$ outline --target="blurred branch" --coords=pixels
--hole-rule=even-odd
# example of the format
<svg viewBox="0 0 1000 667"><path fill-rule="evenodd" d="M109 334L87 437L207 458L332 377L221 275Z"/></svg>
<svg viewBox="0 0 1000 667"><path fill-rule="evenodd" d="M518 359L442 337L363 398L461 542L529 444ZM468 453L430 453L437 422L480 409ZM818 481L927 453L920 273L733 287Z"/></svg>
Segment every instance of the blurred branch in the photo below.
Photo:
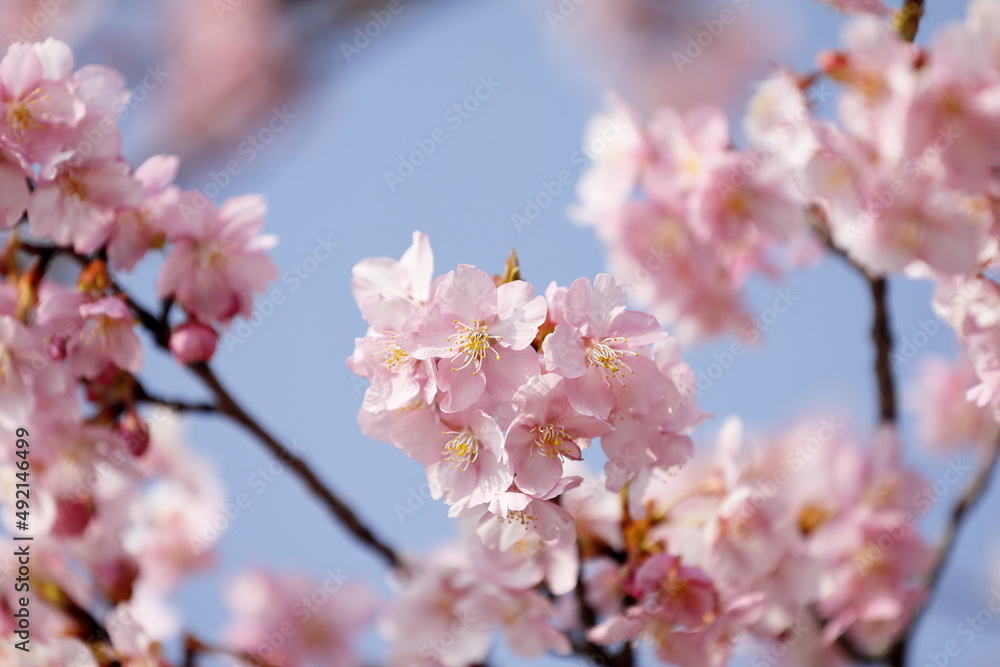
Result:
<svg viewBox="0 0 1000 667"><path fill-rule="evenodd" d="M187 366L212 392L216 399L215 404L183 402L156 397L137 384L136 397L147 402L163 405L184 411L205 412L215 411L225 415L242 426L256 437L273 455L286 464L305 484L308 488L349 532L380 555L395 569L404 569L402 561L395 551L373 533L358 517L351 507L326 485L306 462L285 447L244 409L229 392L206 363ZM163 302L159 318L133 298L126 290L109 275L110 288L122 296L143 327L152 335L155 342L162 349L169 350L170 328L167 321L171 303ZM40 256L63 255L71 258L85 268L95 259L76 252L71 249L21 244L19 250Z"/></svg>
<svg viewBox="0 0 1000 667"><path fill-rule="evenodd" d="M202 380L215 396L218 411L238 423L251 433L276 457L285 464L305 483L307 487L339 521L347 529L359 540L383 557L392 568L403 569L403 562L396 552L372 532L346 503L326 485L322 482L310 466L283 445L251 416L242 407L233 397L206 363L196 363L187 367Z"/></svg>
<svg viewBox="0 0 1000 667"><path fill-rule="evenodd" d="M888 283L884 277L875 278L866 275L872 296L874 312L871 334L876 349L875 370L879 394L879 414L881 422L889 424L895 423L897 416L897 402L895 384L891 363L891 355L893 346L888 301Z"/></svg>
<svg viewBox="0 0 1000 667"><path fill-rule="evenodd" d="M234 651L220 646L205 642L188 633L184 639L185 650L183 667L196 667L198 656L204 654L213 654L233 658L253 667L277 667L273 664L246 652Z"/></svg>
<svg viewBox="0 0 1000 667"><path fill-rule="evenodd" d="M218 411L217 406L209 402L189 402L181 400L174 400L164 398L150 394L141 383L139 383L138 378L134 378L135 385L134 396L137 401L160 406L179 412L212 413Z"/></svg>
<svg viewBox="0 0 1000 667"><path fill-rule="evenodd" d="M896 16L897 28L900 34L906 41L913 42L919 29L920 23L924 13L924 0L905 0L904 4Z"/></svg>
<svg viewBox="0 0 1000 667"><path fill-rule="evenodd" d="M897 401L895 381L892 371L891 357L894 344L891 329L891 317L888 301L888 283L886 278L872 274L835 243L829 231L829 227L821 210L813 205L807 213L813 218L812 228L830 252L839 257L859 273L869 286L873 304L873 317L871 336L876 352L874 367L879 397L879 416L881 423L894 424L897 418Z"/></svg>
<svg viewBox="0 0 1000 667"><path fill-rule="evenodd" d="M926 597L916 610L907 629L890 648L886 655L886 659L891 667L904 667L906 663L906 655L909 641L912 637L921 618L929 606L930 602L957 544L958 533L969 513L983 497L996 468L1000 452L1000 435L987 446L984 459L981 463L976 476L959 498L952 510L938 549L938 555L934 566L929 574L925 585Z"/></svg>

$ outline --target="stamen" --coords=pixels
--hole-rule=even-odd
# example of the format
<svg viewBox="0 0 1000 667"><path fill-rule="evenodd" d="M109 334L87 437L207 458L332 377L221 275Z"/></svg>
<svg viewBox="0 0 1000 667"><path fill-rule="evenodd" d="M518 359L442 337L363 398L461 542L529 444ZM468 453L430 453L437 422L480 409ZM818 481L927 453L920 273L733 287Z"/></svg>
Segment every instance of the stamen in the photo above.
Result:
<svg viewBox="0 0 1000 667"><path fill-rule="evenodd" d="M496 360L500 360L500 354L493 347L494 342L503 340L502 336L489 335L488 326L481 324L479 320L474 320L470 326L454 319L453 323L462 327L462 331L447 337L446 341L453 345L448 351L454 353L452 361L453 366L452 370L461 370L473 364L473 375L477 375L481 369L483 360L490 351L495 355ZM455 360L462 354L466 355L461 366L454 367Z"/></svg>

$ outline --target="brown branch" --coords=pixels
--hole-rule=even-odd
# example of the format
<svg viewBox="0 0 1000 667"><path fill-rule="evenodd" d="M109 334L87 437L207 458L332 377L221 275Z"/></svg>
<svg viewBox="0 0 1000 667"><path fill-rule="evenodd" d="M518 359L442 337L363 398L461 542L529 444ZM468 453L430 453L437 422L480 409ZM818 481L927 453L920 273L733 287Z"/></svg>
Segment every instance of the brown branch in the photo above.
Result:
<svg viewBox="0 0 1000 667"><path fill-rule="evenodd" d="M808 212L813 218L812 228L830 252L839 257L860 274L868 284L873 301L873 321L871 331L871 337L876 349L874 367L879 397L879 418L882 423L893 424L897 418L897 397L891 361L893 346L893 339L890 323L891 319L888 302L888 283L886 278L873 274L834 242L821 210L814 205Z"/></svg>
<svg viewBox="0 0 1000 667"><path fill-rule="evenodd" d="M1000 457L1000 436L986 447L985 457L975 477L959 498L952 510L938 549L938 555L934 566L928 576L925 586L927 595L915 612L909 625L906 630L886 653L886 659L891 667L904 667L908 645L921 618L928 608L930 602L957 544L958 533L969 513L981 500L997 466L997 462Z"/></svg>
<svg viewBox="0 0 1000 667"><path fill-rule="evenodd" d="M286 464L305 483L308 488L349 532L380 555L395 569L406 570L401 559L392 548L374 534L345 502L323 482L307 463L286 448L241 407L206 363L190 364L189 369L203 381L216 397L212 410L225 415L238 423L255 436L273 455ZM159 347L169 349L170 329L165 320L170 305L164 304L161 310L163 317L158 317L132 298L130 294L112 279L111 287L122 295L142 325L153 337ZM198 404L183 404L193 406Z"/></svg>
<svg viewBox="0 0 1000 667"><path fill-rule="evenodd" d="M888 302L888 283L884 277L874 278L866 275L871 292L874 309L874 314L871 335L876 348L875 371L879 395L879 416L882 423L894 424L897 417L897 402L895 384L891 363L891 357L893 345Z"/></svg>
<svg viewBox="0 0 1000 667"><path fill-rule="evenodd" d="M907 41L913 42L919 29L921 20L924 14L924 0L905 0L904 4L896 16L896 20L897 28L901 37Z"/></svg>
<svg viewBox="0 0 1000 667"><path fill-rule="evenodd" d="M196 667L197 656L204 654L212 654L234 658L254 667L278 667L273 664L244 651L234 651L224 647L205 642L189 633L185 637L185 655L183 667Z"/></svg>
<svg viewBox="0 0 1000 667"><path fill-rule="evenodd" d="M358 539L380 555L395 569L404 569L403 562L396 552L372 532L358 517L353 510L322 482L310 466L283 445L240 406L206 363L195 363L187 367L202 380L215 396L218 412L227 416L242 426L251 433L276 457L285 464L305 483L307 487L340 522L346 528Z"/></svg>
<svg viewBox="0 0 1000 667"><path fill-rule="evenodd" d="M139 383L138 378L134 378L135 386L133 395L136 401L164 407L179 412L210 413L218 412L218 408L215 404L208 402L191 402L180 400L168 399L150 394L141 383Z"/></svg>

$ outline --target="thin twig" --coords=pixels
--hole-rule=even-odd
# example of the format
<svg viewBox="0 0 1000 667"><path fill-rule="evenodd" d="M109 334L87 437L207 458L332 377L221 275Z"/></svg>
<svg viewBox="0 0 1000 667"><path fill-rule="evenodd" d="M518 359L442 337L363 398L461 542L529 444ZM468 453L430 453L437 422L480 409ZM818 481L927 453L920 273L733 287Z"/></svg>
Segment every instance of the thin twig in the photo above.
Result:
<svg viewBox="0 0 1000 667"><path fill-rule="evenodd" d="M165 407L178 412L199 413L213 413L218 411L217 407L214 403L208 402L191 402L180 400L168 399L150 394L136 377L135 382L134 396L137 401L160 406Z"/></svg>
<svg viewBox="0 0 1000 667"><path fill-rule="evenodd" d="M188 366L208 387L215 396L218 411L238 423L251 433L276 457L296 473L309 489L352 534L383 557L392 568L403 569L403 562L394 550L372 532L358 517L353 510L322 482L310 466L283 445L240 406L206 363L196 363Z"/></svg>
<svg viewBox="0 0 1000 667"><path fill-rule="evenodd" d="M276 665L245 651L236 651L200 640L189 632L185 637L185 658L184 667L195 667L196 657L201 654L214 654L234 658L254 667L277 667Z"/></svg>
<svg viewBox="0 0 1000 667"><path fill-rule="evenodd" d="M915 612L906 630L897 640L885 655L890 667L904 667L908 644L920 619L926 611L935 591L955 549L959 531L969 513L983 497L996 468L1000 452L1000 436L988 445L985 457L975 477L959 498L951 512L941 540L935 564L928 576L925 586L927 595Z"/></svg>
<svg viewBox="0 0 1000 667"><path fill-rule="evenodd" d="M897 16L897 24L899 33L905 41L913 42L919 29L921 20L924 14L924 0L906 0L903 5Z"/></svg>
<svg viewBox="0 0 1000 667"><path fill-rule="evenodd" d="M871 335L876 348L875 371L879 395L879 416L882 423L893 424L897 418L897 402L894 377L892 372L891 357L893 345L888 302L888 284L885 278L873 278L866 275L870 288L874 309L874 314Z"/></svg>
<svg viewBox="0 0 1000 667"><path fill-rule="evenodd" d="M216 397L213 409L237 422L256 437L271 453L284 463L305 483L307 487L340 522L355 537L381 555L395 569L405 569L402 560L394 550L372 532L358 517L351 507L324 483L308 464L285 447L250 415L232 396L206 363L190 364L189 369L204 382ZM119 285L112 280L112 287L122 295L143 326L152 334L157 345L168 350L170 331L168 325L135 300Z"/></svg>
<svg viewBox="0 0 1000 667"><path fill-rule="evenodd" d="M876 351L874 367L879 397L879 418L882 423L893 424L897 418L897 398L891 360L893 345L893 338L890 325L891 319L888 300L888 283L886 278L873 274L834 242L821 210L814 206L809 211L815 221L812 227L828 249L860 274L868 284L873 301L873 318L871 335Z"/></svg>

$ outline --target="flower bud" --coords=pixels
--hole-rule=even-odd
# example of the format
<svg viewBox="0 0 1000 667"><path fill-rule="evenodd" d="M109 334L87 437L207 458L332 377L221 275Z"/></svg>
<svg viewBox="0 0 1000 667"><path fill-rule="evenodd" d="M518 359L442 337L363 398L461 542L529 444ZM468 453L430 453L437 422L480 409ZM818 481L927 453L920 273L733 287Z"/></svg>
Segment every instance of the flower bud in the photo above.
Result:
<svg viewBox="0 0 1000 667"><path fill-rule="evenodd" d="M218 338L217 333L210 327L195 321L189 321L173 330L169 342L169 348L179 363L186 365L198 362L208 361L214 354Z"/></svg>

